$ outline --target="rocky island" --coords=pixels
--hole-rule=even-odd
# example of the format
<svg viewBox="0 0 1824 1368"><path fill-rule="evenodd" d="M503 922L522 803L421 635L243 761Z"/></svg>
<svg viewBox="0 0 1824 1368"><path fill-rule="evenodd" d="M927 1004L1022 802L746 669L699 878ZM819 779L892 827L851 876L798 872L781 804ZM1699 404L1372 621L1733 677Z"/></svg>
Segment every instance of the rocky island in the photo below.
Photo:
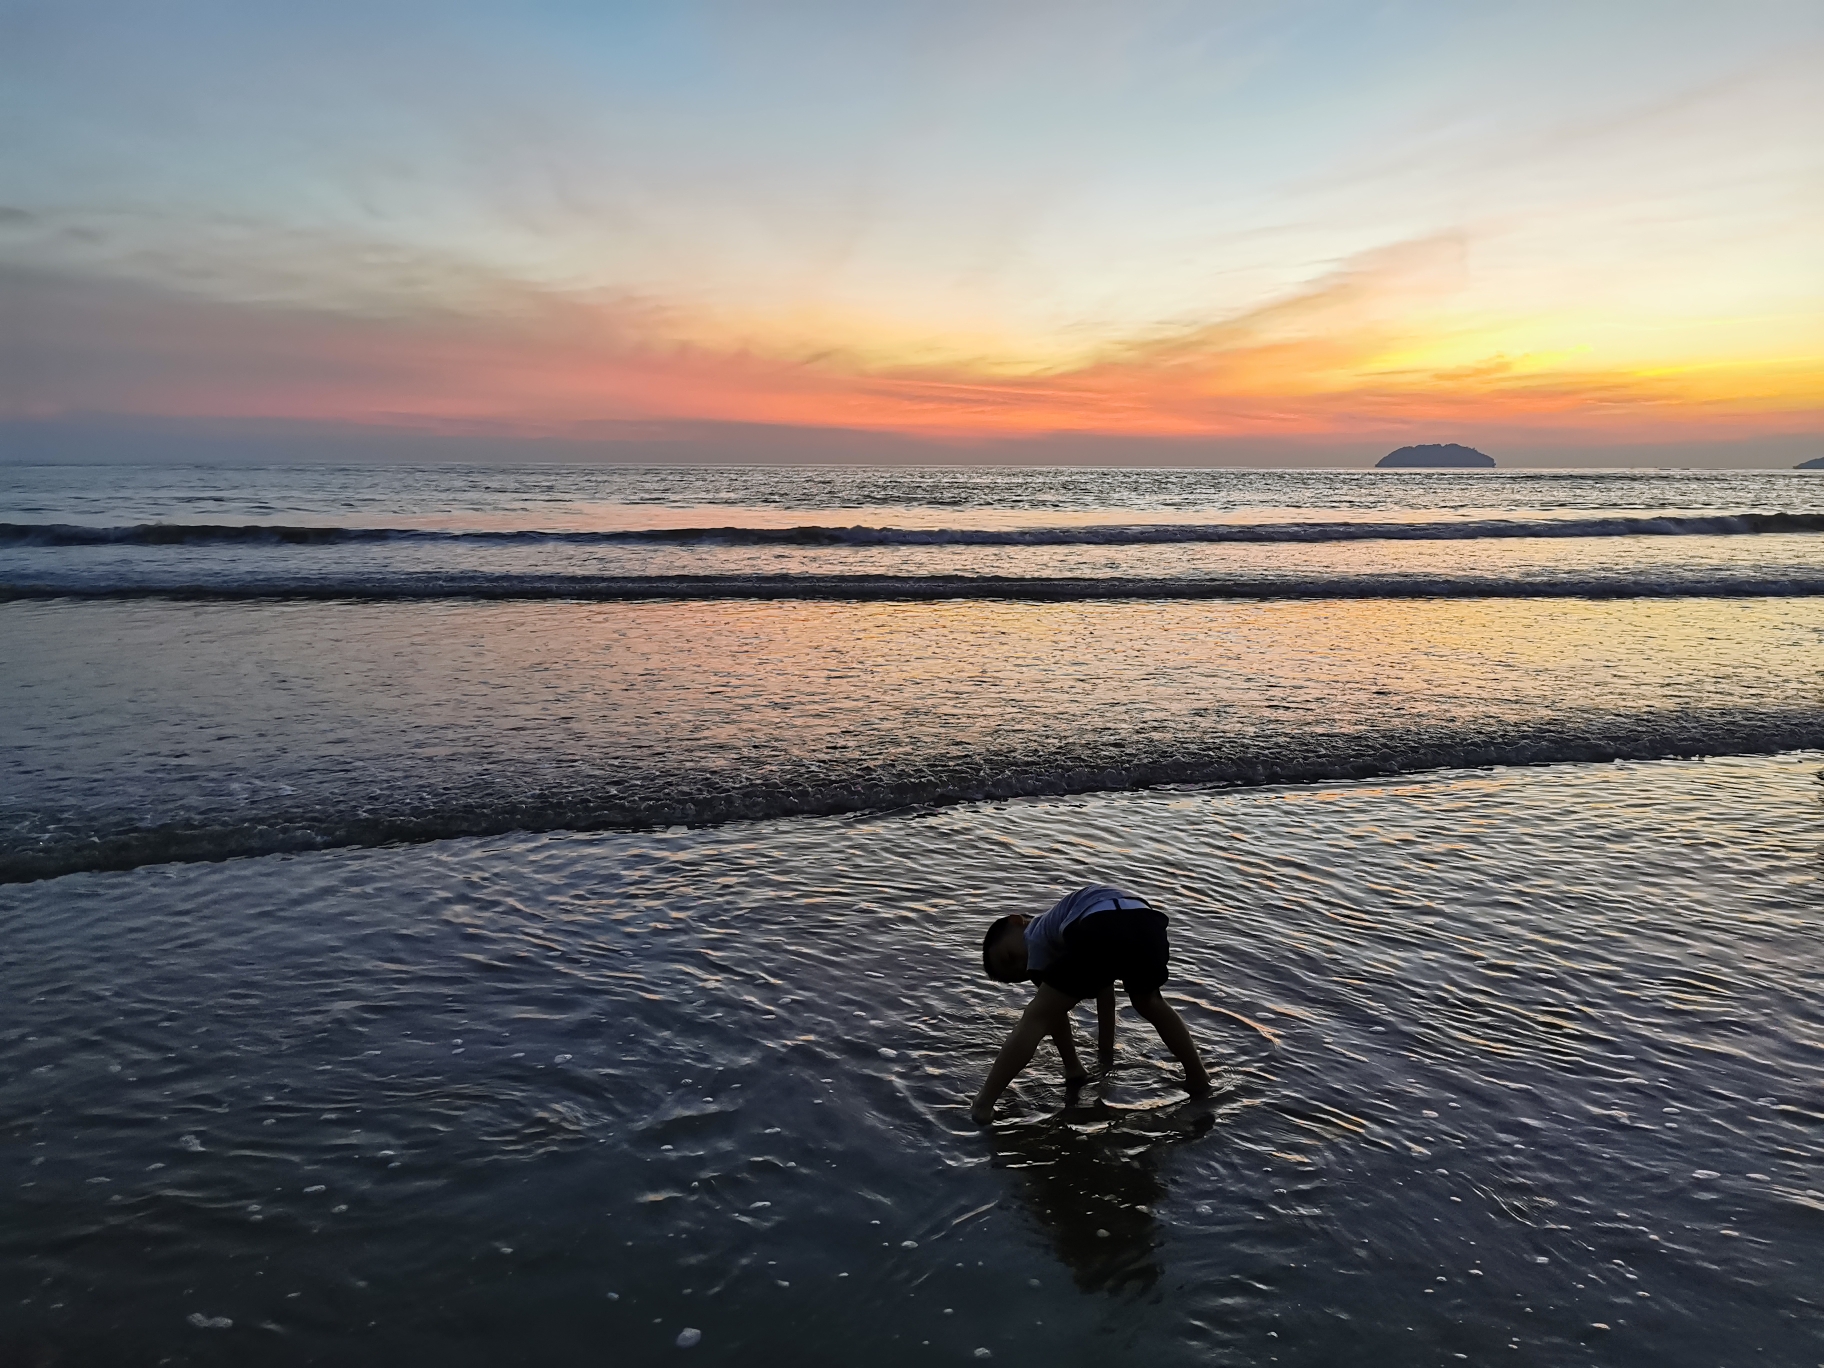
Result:
<svg viewBox="0 0 1824 1368"><path fill-rule="evenodd" d="M1492 458L1470 447L1452 443L1448 444L1425 444L1404 446L1388 454L1376 463L1376 468L1491 468L1497 464Z"/></svg>
<svg viewBox="0 0 1824 1368"><path fill-rule="evenodd" d="M1824 470L1824 455L1797 464L1794 468L1801 470Z"/></svg>

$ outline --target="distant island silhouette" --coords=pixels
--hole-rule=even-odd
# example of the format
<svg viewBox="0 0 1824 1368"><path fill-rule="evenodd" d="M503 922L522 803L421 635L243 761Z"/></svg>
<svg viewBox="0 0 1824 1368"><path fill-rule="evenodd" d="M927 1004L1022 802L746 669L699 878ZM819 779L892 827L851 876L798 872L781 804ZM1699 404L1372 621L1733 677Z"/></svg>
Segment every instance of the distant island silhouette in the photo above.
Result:
<svg viewBox="0 0 1824 1368"><path fill-rule="evenodd" d="M1824 455L1797 464L1794 468L1801 470L1824 470Z"/></svg>
<svg viewBox="0 0 1824 1368"><path fill-rule="evenodd" d="M1453 443L1411 445L1399 448L1378 461L1375 468L1488 468L1497 465L1492 458L1472 448Z"/></svg>

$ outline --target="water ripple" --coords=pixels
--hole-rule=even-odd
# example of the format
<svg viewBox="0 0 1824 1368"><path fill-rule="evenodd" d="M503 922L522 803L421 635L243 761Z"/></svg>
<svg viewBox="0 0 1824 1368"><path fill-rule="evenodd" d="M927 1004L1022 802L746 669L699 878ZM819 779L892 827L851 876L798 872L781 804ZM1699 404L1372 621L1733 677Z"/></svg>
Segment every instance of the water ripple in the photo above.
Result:
<svg viewBox="0 0 1824 1368"><path fill-rule="evenodd" d="M1591 1323L1611 1324L1614 1362L1702 1363L1751 1342L1782 1362L1809 1362L1824 1334L1805 1276L1819 1259L1822 997L1814 927L1823 820L1815 755L1436 775L1360 784L1017 801L896 815L613 835L531 835L68 878L0 891L0 1125L8 1137L0 1248L24 1341L81 1357L119 1339L193 1360L492 1362L507 1326L529 1360L564 1360L605 1341L635 1360L668 1352L680 1324L703 1328L699 1353L726 1362L789 1361L808 1335L895 1363L973 1350L1069 1356L1088 1342L1171 1363L1487 1360L1583 1362ZM1018 1000L970 969L982 922L1090 877L1143 888L1173 915L1173 998L1217 1065L1220 1093L1202 1106L1178 1102L1167 1060L1129 1016L1113 1076L1067 1096L1048 1051L1016 1089L1011 1118L986 1134L967 1124L964 1106ZM186 1318L202 1303L233 1328L200 1332Z"/></svg>

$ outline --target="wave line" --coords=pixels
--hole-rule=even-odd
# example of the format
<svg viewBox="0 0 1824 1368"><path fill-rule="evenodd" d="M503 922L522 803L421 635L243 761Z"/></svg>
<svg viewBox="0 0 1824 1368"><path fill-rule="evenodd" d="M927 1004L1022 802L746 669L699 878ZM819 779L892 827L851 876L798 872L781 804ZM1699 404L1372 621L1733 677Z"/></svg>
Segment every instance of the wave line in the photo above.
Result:
<svg viewBox="0 0 1824 1368"><path fill-rule="evenodd" d="M1533 579L1484 576L1375 575L1273 578L1065 577L875 575L699 575L559 576L432 573L389 576L299 577L217 582L144 579L98 582L85 578L0 582L0 602L63 599L165 599L183 601L351 600L368 601L476 600L481 601L808 600L812 601L911 602L1006 600L1056 603L1113 600L1233 600L1571 598L1610 600L1661 598L1741 599L1824 596L1824 570L1776 577L1750 575L1566 576Z"/></svg>
<svg viewBox="0 0 1824 1368"><path fill-rule="evenodd" d="M1541 538L1558 539L1636 536L1726 536L1824 533L1824 513L1739 512L1730 514L1613 516L1567 519L1491 519L1408 523L1331 521L1245 524L1117 524L989 529L803 525L789 528L691 527L590 531L542 530L451 530L263 524L246 525L159 523L112 526L62 524L0 523L0 546L339 545L394 542L404 543L725 546L1028 546L1311 543L1386 540L1420 541Z"/></svg>
<svg viewBox="0 0 1824 1368"><path fill-rule="evenodd" d="M652 778L630 787L649 796L629 800L629 785L607 782L600 791L448 799L429 810L403 796L397 811L348 816L349 803L316 812L251 811L240 824L168 824L108 830L70 830L0 848L0 885L173 862L205 862L282 853L502 835L510 832L644 830L676 825L708 826L740 821L887 812L970 802L1176 786L1235 787L1377 778L1440 770L1806 751L1824 747L1824 711L1778 711L1630 717L1499 729L1499 734L1444 734L1422 739L1383 734L1337 737L1297 754L1231 742L1196 753L1111 767L1067 755L1002 759L913 775L827 776L821 781L756 783L705 793L701 776L677 775L669 785Z"/></svg>

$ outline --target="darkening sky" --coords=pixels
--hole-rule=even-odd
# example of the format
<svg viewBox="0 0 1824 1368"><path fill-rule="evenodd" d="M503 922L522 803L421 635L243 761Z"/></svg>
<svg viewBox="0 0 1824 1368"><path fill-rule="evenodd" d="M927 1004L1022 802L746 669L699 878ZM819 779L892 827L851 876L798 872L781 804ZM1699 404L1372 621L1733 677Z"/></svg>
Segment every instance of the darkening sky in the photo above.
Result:
<svg viewBox="0 0 1824 1368"><path fill-rule="evenodd" d="M1090 442L1134 460L1170 450L1254 460L1334 459L1412 440L1462 440L1520 459L1670 458L1788 464L1824 430L1824 4L1775 0L1338 3L670 3L137 0L0 0L0 435L20 452L64 434L311 433L336 442L442 434L555 451L654 442L731 456L823 429L958 452Z"/></svg>

